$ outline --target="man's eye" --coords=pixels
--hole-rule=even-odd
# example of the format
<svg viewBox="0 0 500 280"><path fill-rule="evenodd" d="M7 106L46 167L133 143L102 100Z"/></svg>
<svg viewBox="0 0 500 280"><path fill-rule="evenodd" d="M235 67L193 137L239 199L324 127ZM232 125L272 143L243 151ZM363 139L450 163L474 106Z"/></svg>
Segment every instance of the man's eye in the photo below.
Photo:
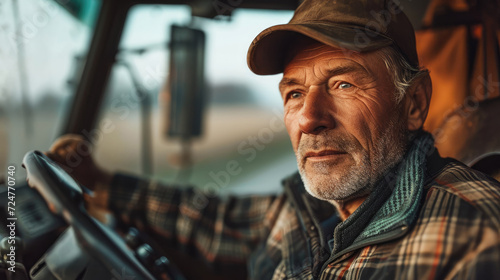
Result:
<svg viewBox="0 0 500 280"><path fill-rule="evenodd" d="M290 98L294 99L297 98L301 97L303 95L299 92L293 92L290 94Z"/></svg>
<svg viewBox="0 0 500 280"><path fill-rule="evenodd" d="M340 82L339 89L347 89L352 87L353 85L349 83L345 82L342 82L341 84Z"/></svg>

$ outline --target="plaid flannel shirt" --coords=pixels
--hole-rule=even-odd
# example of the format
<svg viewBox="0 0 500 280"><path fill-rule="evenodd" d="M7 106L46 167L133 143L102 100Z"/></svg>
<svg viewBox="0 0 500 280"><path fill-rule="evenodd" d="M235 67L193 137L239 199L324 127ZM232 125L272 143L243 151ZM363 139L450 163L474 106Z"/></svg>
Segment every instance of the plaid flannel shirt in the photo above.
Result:
<svg viewBox="0 0 500 280"><path fill-rule="evenodd" d="M353 241L357 236L344 236L350 241L341 251L333 252L328 247L322 235L320 222L335 212L330 204L311 197L304 189L299 176L295 175L284 181L285 192L278 196L254 196L241 198L231 197L224 199L217 197L208 198L194 189L182 189L142 180L126 175L116 175L111 186L110 207L122 222L155 231L181 249L196 254L211 264L222 266L237 263L248 263L250 279L500 279L500 183L453 160L440 158L435 152L427 163L426 182L418 216L412 224L401 226L378 236Z"/></svg>

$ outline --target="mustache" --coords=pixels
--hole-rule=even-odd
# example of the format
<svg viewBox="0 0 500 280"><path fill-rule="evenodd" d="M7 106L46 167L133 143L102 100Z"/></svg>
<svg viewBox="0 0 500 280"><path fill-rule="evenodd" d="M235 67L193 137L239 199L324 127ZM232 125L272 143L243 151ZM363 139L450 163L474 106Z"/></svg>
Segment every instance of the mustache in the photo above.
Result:
<svg viewBox="0 0 500 280"><path fill-rule="evenodd" d="M357 142L344 135L336 136L329 135L325 134L319 134L314 136L304 135L301 139L297 151L297 155L301 158L305 157L306 153L313 151L330 150L336 150L334 151L349 153L355 150Z"/></svg>

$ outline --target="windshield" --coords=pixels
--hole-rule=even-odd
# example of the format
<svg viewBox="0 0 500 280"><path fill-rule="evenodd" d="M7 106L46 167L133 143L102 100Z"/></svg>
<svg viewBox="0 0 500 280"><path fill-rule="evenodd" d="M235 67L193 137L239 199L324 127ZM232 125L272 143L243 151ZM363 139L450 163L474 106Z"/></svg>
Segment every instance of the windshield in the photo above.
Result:
<svg viewBox="0 0 500 280"><path fill-rule="evenodd" d="M111 122L114 129L95 143L94 155L98 163L111 170L128 172L210 188L223 189L228 186L241 186L247 192L264 192L279 189L280 179L296 170L296 161L282 120L283 116L282 102L277 85L281 76L256 76L246 66L246 52L253 38L266 27L286 22L292 17L293 11L236 9L231 16L212 19L193 17L188 5L135 5L128 13L115 63L112 69L96 127L106 121ZM8 165L19 165L25 153L31 150L47 151L65 126L86 59L101 4L100 0L86 1L63 1L59 4L51 0L31 1L8 1L0 7L3 41L10 43L0 46L0 57L4 66L0 76L0 176L5 175ZM165 110L162 98L169 75L171 25L186 26L200 30L205 33L205 105L202 117L202 134L188 142L170 138L165 133ZM146 91L151 101L150 120L151 129L147 138L141 128L145 122L137 96L139 87ZM151 147L150 168L145 168L144 151L141 147L147 141ZM18 181L25 177L24 170L18 166ZM186 164L186 150L189 150L190 161Z"/></svg>
<svg viewBox="0 0 500 280"><path fill-rule="evenodd" d="M2 65L0 69L0 178L5 176L7 165L19 165L26 151L37 149L44 151L48 149L53 140L57 137L65 120L65 115L78 81L90 43L96 18L100 5L100 0L82 1L64 1L65 7L52 0L33 1L29 0L5 1L0 6L1 39L0 58ZM24 178L23 169L17 166L19 178ZM72 4L78 2L79 6Z"/></svg>
<svg viewBox="0 0 500 280"><path fill-rule="evenodd" d="M251 42L258 33L269 26L289 21L294 12L244 9L236 9L230 18L209 19L192 17L188 6L176 5L136 5L129 12L120 43L120 51L112 71L97 130L102 134L94 138L96 160L101 166L114 170L155 177L167 181L177 181L183 185L187 183L216 192L223 191L243 193L258 193L279 191L280 179L296 170L296 161L284 126L282 100L277 86L282 75L258 76L249 71L246 61L246 53ZM165 127L165 103L169 70L171 25L186 26L200 30L205 34L205 83L204 90L205 108L202 113L202 135L188 142L168 137ZM142 95L147 95L152 104L150 122L141 117ZM151 158L144 158L145 151L140 149L143 142L151 143ZM141 131L146 122L151 124L151 133L149 141ZM150 161L150 168L143 168L146 161ZM196 114L195 109L190 106L189 113Z"/></svg>

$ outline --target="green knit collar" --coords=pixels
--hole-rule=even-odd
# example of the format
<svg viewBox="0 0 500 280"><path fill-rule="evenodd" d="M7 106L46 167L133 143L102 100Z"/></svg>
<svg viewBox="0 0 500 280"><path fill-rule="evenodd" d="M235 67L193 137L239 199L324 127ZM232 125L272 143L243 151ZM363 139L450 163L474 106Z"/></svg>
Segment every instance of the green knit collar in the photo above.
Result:
<svg viewBox="0 0 500 280"><path fill-rule="evenodd" d="M422 133L414 139L413 144L397 169L387 174L379 187L389 187L394 188L391 195L374 216L368 225L355 240L355 243L361 240L382 234L405 225L411 225L417 216L421 199L423 194L423 189L425 177L426 161L427 156L433 151L434 145L433 137L428 133Z"/></svg>

